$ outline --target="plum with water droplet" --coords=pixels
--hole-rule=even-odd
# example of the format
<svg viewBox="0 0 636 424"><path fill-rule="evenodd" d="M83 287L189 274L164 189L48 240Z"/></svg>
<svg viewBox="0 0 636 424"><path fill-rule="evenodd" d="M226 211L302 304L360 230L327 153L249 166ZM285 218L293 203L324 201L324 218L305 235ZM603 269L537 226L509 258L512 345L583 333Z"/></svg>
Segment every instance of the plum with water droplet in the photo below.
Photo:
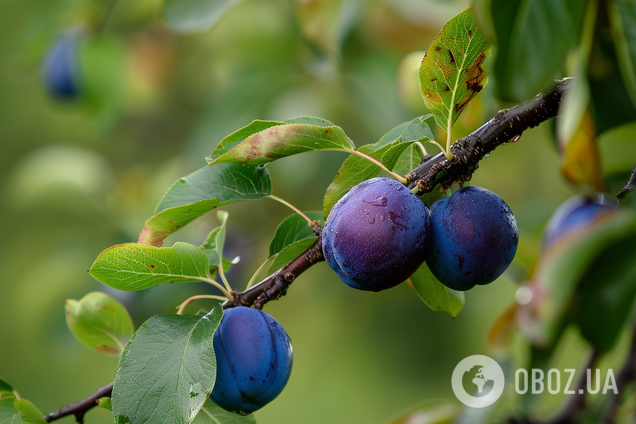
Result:
<svg viewBox="0 0 636 424"><path fill-rule="evenodd" d="M322 243L323 253L328 264L347 285L360 290L379 291L393 287L408 279L423 263L428 252L430 243L430 214L423 202L398 181L383 177L378 177L363 182L354 187L335 204L325 223Z"/></svg>
<svg viewBox="0 0 636 424"><path fill-rule="evenodd" d="M263 311L245 307L235 307L225 311L222 320L213 337L213 345L216 358L217 370L216 380L210 399L216 404L225 409L245 416L261 408L274 399L282 392L290 377L293 359L293 354L291 342L286 332L275 319Z"/></svg>
<svg viewBox="0 0 636 424"><path fill-rule="evenodd" d="M477 285L489 284L501 275L512 261L517 249L519 234L515 218L510 208L498 195L484 188L471 186L462 188L450 196L439 200L431 206L432 241L430 254L426 261L429 268L438 280L448 287L460 291L468 290Z"/></svg>

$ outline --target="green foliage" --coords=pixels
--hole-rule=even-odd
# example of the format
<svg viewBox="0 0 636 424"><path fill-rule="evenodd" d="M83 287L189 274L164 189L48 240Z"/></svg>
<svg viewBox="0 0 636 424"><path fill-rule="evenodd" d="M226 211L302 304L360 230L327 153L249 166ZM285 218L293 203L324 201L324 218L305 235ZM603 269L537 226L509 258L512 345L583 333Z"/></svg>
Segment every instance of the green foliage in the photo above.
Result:
<svg viewBox="0 0 636 424"><path fill-rule="evenodd" d="M248 165L235 164L222 164L214 166L206 166L176 181L164 195L155 210L154 215L147 220L144 228L139 238L139 242L154 245L161 245L166 237L173 232L181 228L196 218L218 207L241 201L261 199L271 194L271 181L267 169Z"/></svg>
<svg viewBox="0 0 636 424"><path fill-rule="evenodd" d="M282 221L276 229L275 234L270 243L269 248L269 256L271 257L277 255L285 248L297 241L314 237L313 232L306 220L298 214L293 214ZM322 217L321 212L317 211L304 212L309 218L315 221L319 221Z"/></svg>
<svg viewBox="0 0 636 424"><path fill-rule="evenodd" d="M90 349L102 354L118 356L122 351L125 344L134 332L132 321L126 309L119 303L102 292L91 292L78 301L69 298L65 305L67 325L72 333L79 341Z"/></svg>
<svg viewBox="0 0 636 424"><path fill-rule="evenodd" d="M209 261L205 253L197 247L188 243L178 242L171 247L157 247L134 243L123 244L111 247L100 254L89 271L92 276L102 283L120 290L142 290L163 283L169 282L173 283L192 282L211 279Z"/></svg>
<svg viewBox="0 0 636 424"><path fill-rule="evenodd" d="M624 83L627 89L633 104L636 106L636 9L632 1L624 0L612 0L607 3L609 11L609 17L611 22L612 32L616 47L617 57Z"/></svg>
<svg viewBox="0 0 636 424"><path fill-rule="evenodd" d="M465 299L464 292L455 291L443 285L430 271L425 263L409 278L417 294L428 307L435 311L442 311L448 313L451 317L456 318L464 307Z"/></svg>
<svg viewBox="0 0 636 424"><path fill-rule="evenodd" d="M321 150L329 150L348 151L355 148L353 142L349 139L341 128L319 118L298 118L290 123L281 122L267 129L254 132L242 139L234 134L221 141L217 147L207 159L210 164L235 162L246 163L253 165L261 165L285 157L305 152ZM260 127L254 123L247 127ZM245 128L239 131L243 134Z"/></svg>
<svg viewBox="0 0 636 424"><path fill-rule="evenodd" d="M420 88L427 107L433 114L438 125L448 133L461 113L474 96L480 92L488 82L483 65L487 56L488 44L484 36L475 23L471 10L465 10L447 22L429 48L422 61L419 72Z"/></svg>
<svg viewBox="0 0 636 424"><path fill-rule="evenodd" d="M17 394L14 390L11 385L0 379L0 424L42 424L46 423L41 414L33 404L27 400L19 398Z"/></svg>
<svg viewBox="0 0 636 424"><path fill-rule="evenodd" d="M224 410L210 401L207 401L203 406L200 411L192 422L194 424L256 424L256 421L253 415L243 416L230 412Z"/></svg>
<svg viewBox="0 0 636 424"><path fill-rule="evenodd" d="M546 89L554 79L562 77L566 59L569 52L578 43L585 5L584 1L552 0L526 1L522 0L491 0L490 11L497 39L497 52L493 68L499 94L502 99L519 102L527 100Z"/></svg>
<svg viewBox="0 0 636 424"><path fill-rule="evenodd" d="M132 424L152 421L158 423L190 423L207 400L214 386L216 371L216 362L212 343L213 335L222 317L221 307L215 307L211 312L203 316L191 315L156 315L147 320L138 330L121 355L113 390L112 400L113 414L121 416L126 416Z"/></svg>

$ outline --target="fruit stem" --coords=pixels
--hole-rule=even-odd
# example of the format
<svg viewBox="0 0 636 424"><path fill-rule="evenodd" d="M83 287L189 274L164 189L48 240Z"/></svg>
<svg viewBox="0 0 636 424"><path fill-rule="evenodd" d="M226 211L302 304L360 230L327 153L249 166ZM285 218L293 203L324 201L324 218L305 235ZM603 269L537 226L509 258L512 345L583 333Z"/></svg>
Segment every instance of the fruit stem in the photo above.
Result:
<svg viewBox="0 0 636 424"><path fill-rule="evenodd" d="M249 289L254 283L264 267L273 259L273 255L272 257L267 258L260 266L254 274L253 274L246 287L245 290Z"/></svg>
<svg viewBox="0 0 636 424"><path fill-rule="evenodd" d="M397 180L407 186L408 182L405 178L394 172L385 167L382 163L371 157L363 153L356 149L346 149L346 151L352 154L355 154L370 161L389 173Z"/></svg>
<svg viewBox="0 0 636 424"><path fill-rule="evenodd" d="M177 314L180 315L182 314L185 308L188 304L194 300L199 299L208 298L215 299L223 301L227 300L227 299L221 296L211 295L195 295L185 300L182 304L177 307L178 309Z"/></svg>
<svg viewBox="0 0 636 424"><path fill-rule="evenodd" d="M303 217L308 223L311 227L313 223L313 221L297 208L293 205L285 200L274 195L269 195L268 197L281 203L287 206Z"/></svg>

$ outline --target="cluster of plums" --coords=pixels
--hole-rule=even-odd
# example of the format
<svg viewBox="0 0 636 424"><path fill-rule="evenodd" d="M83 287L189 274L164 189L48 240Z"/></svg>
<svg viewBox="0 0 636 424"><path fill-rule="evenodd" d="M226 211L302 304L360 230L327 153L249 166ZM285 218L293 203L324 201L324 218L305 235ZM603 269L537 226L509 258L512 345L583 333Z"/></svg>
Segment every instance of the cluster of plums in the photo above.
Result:
<svg viewBox="0 0 636 424"><path fill-rule="evenodd" d="M462 291L492 282L503 273L512 261L518 245L518 228L512 211L500 197L488 190L478 187L466 187L434 203L429 211L423 202L402 184L389 178L373 178L357 185L338 201L327 218L323 232L323 252L327 262L347 285L362 290L379 291L393 287L408 279L425 261L436 278L449 288Z"/></svg>
<svg viewBox="0 0 636 424"><path fill-rule="evenodd" d="M328 263L346 284L361 290L380 291L394 286L408 279L425 261L435 276L446 286L459 290L467 290L478 284L488 284L501 275L513 259L518 243L518 231L515 219L510 209L502 199L490 191L476 187L463 188L433 204L430 212L422 201L402 184L389 178L375 178L357 185L336 203L325 224L323 232L323 253ZM292 346L289 338L277 321L263 311L244 307L237 307L226 311L213 339L213 343L217 364L217 378L210 399L224 409L242 414L254 412L273 400L283 389L289 378L292 365Z"/></svg>

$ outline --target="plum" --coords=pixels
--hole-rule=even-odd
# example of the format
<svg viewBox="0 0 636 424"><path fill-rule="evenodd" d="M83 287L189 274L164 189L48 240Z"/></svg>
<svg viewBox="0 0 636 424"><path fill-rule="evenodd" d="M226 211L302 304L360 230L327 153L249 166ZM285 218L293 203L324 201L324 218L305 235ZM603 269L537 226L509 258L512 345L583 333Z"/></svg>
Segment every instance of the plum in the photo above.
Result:
<svg viewBox="0 0 636 424"><path fill-rule="evenodd" d="M386 177L378 177L363 182L354 187L335 204L327 219L324 227L322 244L324 257L329 265L347 285L360 290L379 291L393 287L408 279L424 262L430 246L430 213L422 201L399 182Z"/></svg>
<svg viewBox="0 0 636 424"><path fill-rule="evenodd" d="M493 281L505 271L513 259L517 248L519 235L516 220L509 206L496 194L483 188L471 186L460 189L450 196L439 200L431 206L432 242L430 254L426 261L429 268L438 280L448 287L456 290L465 291L477 285L485 285Z"/></svg>
<svg viewBox="0 0 636 424"><path fill-rule="evenodd" d="M601 196L592 197L574 196L562 203L552 215L545 227L543 239L543 247L548 248L560 240L578 231L587 227L606 214L616 210L616 204L610 202L606 200Z"/></svg>
<svg viewBox="0 0 636 424"><path fill-rule="evenodd" d="M261 408L278 396L288 382L292 368L293 356L291 341L285 331L276 320L263 311L244 307L235 307L225 311L220 324L213 337L213 344L217 366L216 381L210 399L216 404L225 409L245 416Z"/></svg>
<svg viewBox="0 0 636 424"><path fill-rule="evenodd" d="M79 67L77 55L78 47L78 37L73 31L62 35L56 39L47 52L44 61L42 69L45 83L49 91L54 97L62 99L69 100L76 98L80 92L79 83Z"/></svg>

